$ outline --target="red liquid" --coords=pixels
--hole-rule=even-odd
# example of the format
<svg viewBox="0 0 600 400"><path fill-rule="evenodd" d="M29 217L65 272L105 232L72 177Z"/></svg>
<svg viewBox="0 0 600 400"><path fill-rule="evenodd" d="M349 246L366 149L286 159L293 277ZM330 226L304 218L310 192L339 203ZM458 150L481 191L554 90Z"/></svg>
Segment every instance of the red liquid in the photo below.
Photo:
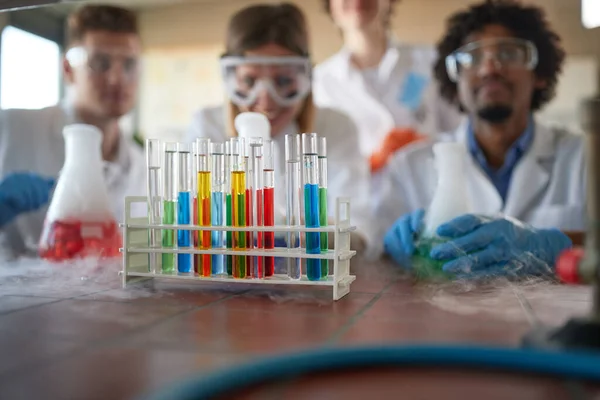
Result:
<svg viewBox="0 0 600 400"><path fill-rule="evenodd" d="M202 220L198 223L202 226L211 226L211 202L210 198L206 198L202 200ZM212 255L208 254L204 254L200 255L196 255L201 257L202 272L202 276L206 277L210 277L212 274ZM200 244L201 248L205 250L211 248L212 240L211 235L211 231L200 231Z"/></svg>
<svg viewBox="0 0 600 400"><path fill-rule="evenodd" d="M199 198L195 197L193 207L193 224L197 225L199 224L198 217L198 199ZM199 274L199 266L201 262L200 255L193 255L194 263L194 272ZM193 231L192 235L193 237L193 244L196 249L200 246L199 239L199 231Z"/></svg>
<svg viewBox="0 0 600 400"><path fill-rule="evenodd" d="M116 221L104 222L56 221L50 223L46 222L44 228L40 244L39 253L40 257L46 259L57 262L77 258L95 257L106 258L120 257L119 249L122 245L122 238Z"/></svg>
<svg viewBox="0 0 600 400"><path fill-rule="evenodd" d="M256 191L257 193L257 205L256 203L257 211L257 225L261 225L261 221L263 221L263 191L264 190L260 189ZM255 257L258 264L257 272L256 278L264 278L264 270L263 257L259 256ZM254 244L255 247L260 249L263 248L263 238L264 232L257 232L257 243ZM253 273L254 275L254 268Z"/></svg>
<svg viewBox="0 0 600 400"><path fill-rule="evenodd" d="M245 207L246 219L246 226L249 227L253 225L252 218L252 200L251 191L248 189L246 189L246 203ZM247 275L252 276L253 271L252 260L252 256L247 256L247 262L246 260L247 270ZM246 233L246 240L247 248L250 249L254 247L254 243L252 241L252 232L247 231Z"/></svg>
<svg viewBox="0 0 600 400"><path fill-rule="evenodd" d="M264 226L275 226L274 209L274 188L264 188ZM264 249L274 249L275 245L275 237L274 232L264 232ZM265 276L272 276L274 272L275 257L265 257L264 265L265 271Z"/></svg>

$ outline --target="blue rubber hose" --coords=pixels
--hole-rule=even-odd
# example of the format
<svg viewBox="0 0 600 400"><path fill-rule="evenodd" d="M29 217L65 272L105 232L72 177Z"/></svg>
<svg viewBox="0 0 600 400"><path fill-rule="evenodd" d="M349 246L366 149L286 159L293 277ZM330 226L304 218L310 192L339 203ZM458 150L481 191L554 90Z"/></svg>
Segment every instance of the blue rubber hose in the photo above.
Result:
<svg viewBox="0 0 600 400"><path fill-rule="evenodd" d="M479 371L484 370L509 373L526 374L592 382L600 382L600 357L578 353L550 352L525 349L516 349L464 346L383 346L342 349L326 349L274 357L210 374L201 378L193 377L181 383L146 397L142 400L207 400L230 394L255 386L326 371L333 372L342 370L369 367L395 367L400 368L433 367L471 368Z"/></svg>

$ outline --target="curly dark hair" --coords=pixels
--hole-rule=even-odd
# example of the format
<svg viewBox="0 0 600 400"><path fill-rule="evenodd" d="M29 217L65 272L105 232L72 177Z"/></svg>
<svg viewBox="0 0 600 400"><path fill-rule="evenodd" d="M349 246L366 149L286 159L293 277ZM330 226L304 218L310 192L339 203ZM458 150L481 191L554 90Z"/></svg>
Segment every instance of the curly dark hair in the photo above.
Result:
<svg viewBox="0 0 600 400"><path fill-rule="evenodd" d="M550 28L543 10L535 6L527 6L513 0L488 0L472 6L467 10L455 14L448 19L446 34L437 44L437 51L438 57L434 66L434 75L438 82L441 95L446 99L462 108L457 95L457 85L449 79L445 64L445 58L464 44L467 37L473 33L483 30L488 25L500 25L508 29L518 38L531 41L537 47L538 57L538 63L535 72L536 76L546 83L545 87L535 89L531 101L531 107L533 111L538 110L554 97L559 75L560 75L565 57L565 52L561 44L561 37Z"/></svg>

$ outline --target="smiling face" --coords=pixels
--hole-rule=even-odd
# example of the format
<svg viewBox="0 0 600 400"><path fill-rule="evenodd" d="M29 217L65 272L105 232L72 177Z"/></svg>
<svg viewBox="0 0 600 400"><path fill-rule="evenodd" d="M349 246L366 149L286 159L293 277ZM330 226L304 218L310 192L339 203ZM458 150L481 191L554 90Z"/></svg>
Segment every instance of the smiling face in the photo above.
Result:
<svg viewBox="0 0 600 400"><path fill-rule="evenodd" d="M514 110L521 112L529 113L533 94L535 89L544 84L536 79L535 72L528 68L526 64L526 50L524 46L515 44L512 32L499 25L489 25L482 30L469 36L466 43L480 43L484 45L474 47L469 53L471 63L470 68L459 71L458 93L461 104L466 108L469 113L491 122L502 122L512 115Z"/></svg>
<svg viewBox="0 0 600 400"><path fill-rule="evenodd" d="M390 13L391 0L330 0L330 12L333 19L337 26L344 30L349 30L364 29L370 26L377 25L381 26L385 25Z"/></svg>
<svg viewBox="0 0 600 400"><path fill-rule="evenodd" d="M84 36L76 49L81 51L80 62L75 63L65 60L64 71L67 82L73 87L76 103L95 115L99 118L118 118L126 114L134 107L139 81L139 62L141 51L141 44L138 35L130 33L121 33L106 31L89 31Z"/></svg>

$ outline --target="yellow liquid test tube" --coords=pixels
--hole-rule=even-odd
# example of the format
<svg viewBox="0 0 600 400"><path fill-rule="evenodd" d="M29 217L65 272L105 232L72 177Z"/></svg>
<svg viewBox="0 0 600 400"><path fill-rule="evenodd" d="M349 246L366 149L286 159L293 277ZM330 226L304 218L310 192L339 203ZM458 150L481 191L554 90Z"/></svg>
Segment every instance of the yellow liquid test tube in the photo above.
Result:
<svg viewBox="0 0 600 400"><path fill-rule="evenodd" d="M245 171L232 171L231 181L232 187L232 200L233 222L234 227L246 227L246 175ZM247 278L247 256L234 256L233 274L234 278ZM234 244L234 250L246 250L247 245L246 240L246 232L239 231L241 232L234 232Z"/></svg>

